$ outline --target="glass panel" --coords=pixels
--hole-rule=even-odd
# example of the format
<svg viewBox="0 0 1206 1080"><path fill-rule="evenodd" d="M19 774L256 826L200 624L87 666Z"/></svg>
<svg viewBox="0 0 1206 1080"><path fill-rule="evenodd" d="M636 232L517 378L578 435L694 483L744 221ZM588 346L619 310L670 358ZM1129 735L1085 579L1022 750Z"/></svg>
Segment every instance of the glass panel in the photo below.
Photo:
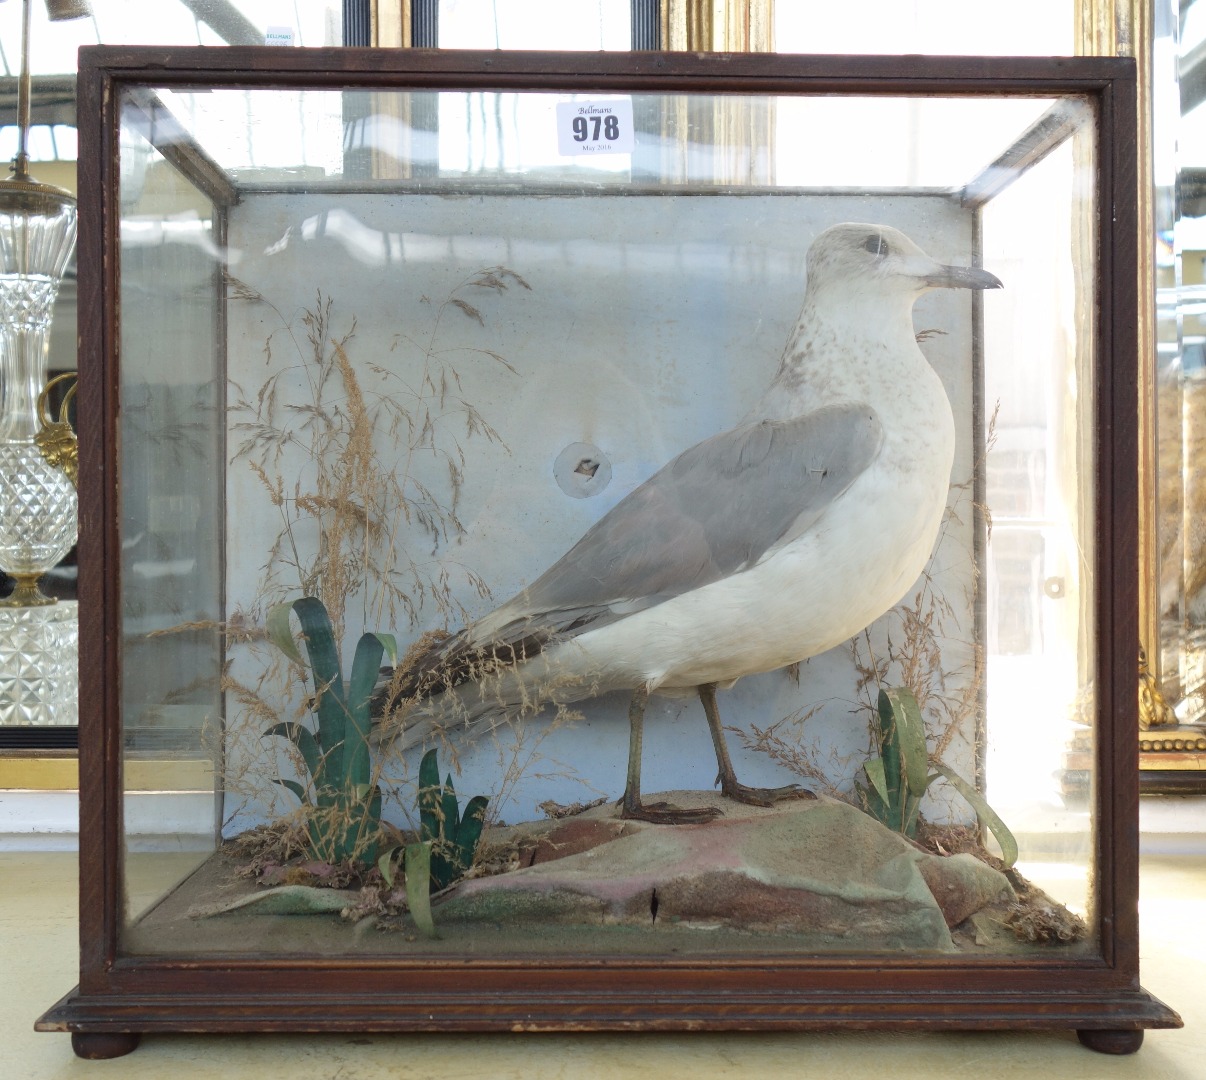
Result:
<svg viewBox="0 0 1206 1080"><path fill-rule="evenodd" d="M1097 949L1091 910L1092 610L1094 207L1091 111L1079 100L424 92L215 90L132 95L121 172L131 189L121 251L126 744L131 763L165 707L187 744L213 754L222 780L222 851L129 926L124 947L136 951L477 955L824 952L1055 958ZM437 899L438 940L408 915L403 876L438 891L472 867L469 879ZM369 915L393 935L255 906L260 898ZM1011 852L1036 890L1017 897L988 852ZM977 898L967 910L943 909L937 898L956 877ZM817 153L839 129L882 152ZM397 644L400 677L367 701ZM221 919L189 915L247 902Z"/></svg>
<svg viewBox="0 0 1206 1080"><path fill-rule="evenodd" d="M314 187L373 177L358 169L364 153L393 160L404 175L431 176L566 186L606 183L627 186L634 180L714 186L735 174L755 177L759 183L790 187L897 188L955 189L1008 148L1011 135L1032 125L1052 104L1043 98L994 101L994 125L977 123L985 104L967 99L889 99L848 96L771 99L753 97L719 102L672 98L526 93L415 93L388 95L315 90L260 93L238 89L163 92L161 101L184 140L195 142L241 186L249 189L292 181ZM564 154L556 138L558 107L609 102L630 105L638 136L631 152ZM232 117L270 109L265 125L231 123ZM419 130L412 119L437 115L438 127ZM842 154L823 153L824 146L842 138ZM589 148L595 133L586 129L581 145ZM345 127L345 113L363 118ZM725 123L738 128L720 136Z"/></svg>
<svg viewBox="0 0 1206 1080"><path fill-rule="evenodd" d="M222 391L219 223L214 204L152 145L146 110L133 104L124 111L121 139L121 258L122 534L123 730L126 829L131 850L182 852L171 865L188 867L213 851L216 810L215 762L221 762L222 507L223 444L220 395ZM133 917L146 897L145 873L156 874L151 857L132 860L129 898Z"/></svg>
<svg viewBox="0 0 1206 1080"><path fill-rule="evenodd" d="M1023 839L1022 872L1082 913L1091 893L1088 804L1092 734L1093 566L1084 558L1094 542L1091 476L1092 295L1081 278L1094 250L1087 186L1092 167L1091 148L1083 137L1067 141L983 209L984 264L997 268L1008 287L985 306L985 409L988 414L986 492L991 515L987 552L987 718L990 734L986 764L989 800ZM1080 207L1072 216L1057 208Z"/></svg>

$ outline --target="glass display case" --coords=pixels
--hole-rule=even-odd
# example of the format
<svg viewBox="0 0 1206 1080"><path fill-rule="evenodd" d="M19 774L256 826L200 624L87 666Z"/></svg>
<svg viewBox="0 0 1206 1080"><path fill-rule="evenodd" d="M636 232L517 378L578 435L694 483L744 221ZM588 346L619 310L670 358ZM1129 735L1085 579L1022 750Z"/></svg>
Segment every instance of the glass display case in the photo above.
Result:
<svg viewBox="0 0 1206 1080"><path fill-rule="evenodd" d="M82 982L39 1026L70 1031L85 1057L128 1052L143 1031L962 1027L1074 1028L1096 1050L1134 1051L1145 1028L1180 1022L1137 984L1135 164L1133 63L1115 60L92 48L81 53L81 687ZM156 761L168 762L159 791L186 784L197 798L172 850L145 850L125 786L153 792ZM1067 795L1070 761L1086 782Z"/></svg>

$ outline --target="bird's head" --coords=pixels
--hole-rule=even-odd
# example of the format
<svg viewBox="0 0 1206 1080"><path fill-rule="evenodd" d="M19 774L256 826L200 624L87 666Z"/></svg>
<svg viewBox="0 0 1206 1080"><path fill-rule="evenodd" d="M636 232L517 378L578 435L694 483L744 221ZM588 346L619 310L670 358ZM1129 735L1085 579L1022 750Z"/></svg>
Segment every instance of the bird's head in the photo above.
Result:
<svg viewBox="0 0 1206 1080"><path fill-rule="evenodd" d="M1000 280L986 270L941 264L928 255L902 232L889 226L863 223L843 223L828 228L814 240L807 254L808 289L813 293L834 288L843 296L851 299L860 292L883 298L893 295L914 299L927 290L937 288L993 289L1002 287Z"/></svg>

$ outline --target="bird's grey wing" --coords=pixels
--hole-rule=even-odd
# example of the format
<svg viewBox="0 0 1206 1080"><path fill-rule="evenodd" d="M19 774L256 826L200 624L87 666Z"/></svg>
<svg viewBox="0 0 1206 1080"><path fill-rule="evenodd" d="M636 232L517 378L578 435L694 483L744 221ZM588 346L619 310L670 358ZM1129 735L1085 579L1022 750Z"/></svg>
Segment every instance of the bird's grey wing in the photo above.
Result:
<svg viewBox="0 0 1206 1080"><path fill-rule="evenodd" d="M872 408L853 405L827 407L793 420L753 422L702 441L681 454L610 510L548 571L517 596L474 625L453 636L425 643L409 654L391 691L379 694L382 702L412 695L425 697L474 677L482 670L521 662L540 653L551 640L598 627L754 565L772 548L809 528L869 465L882 448L883 429Z"/></svg>
<svg viewBox="0 0 1206 1080"><path fill-rule="evenodd" d="M690 447L626 497L590 529L568 553L509 605L529 629L534 621L555 632L597 626L751 567L781 541L805 531L855 480L875 458L883 444L883 427L871 407L852 404L823 408L799 418L783 421L762 420L730 430Z"/></svg>

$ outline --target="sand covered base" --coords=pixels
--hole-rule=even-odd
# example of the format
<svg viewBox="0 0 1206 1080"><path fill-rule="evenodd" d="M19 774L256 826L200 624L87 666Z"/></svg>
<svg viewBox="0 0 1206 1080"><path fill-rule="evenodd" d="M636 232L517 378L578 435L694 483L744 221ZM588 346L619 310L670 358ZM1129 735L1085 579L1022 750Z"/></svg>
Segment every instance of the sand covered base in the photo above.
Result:
<svg viewBox="0 0 1206 1080"><path fill-rule="evenodd" d="M244 873L245 859L232 845L214 855L129 928L124 946L134 953L500 956L823 953L868 951L892 955L1028 953L1038 949L1085 950L1084 943L1042 944L1019 937L1019 919L1029 929L1074 924L1074 917L1021 881L968 854L939 855L923 850L847 804L828 799L792 800L771 808L744 807L708 792L670 792L656 797L684 807L714 805L725 815L707 824L670 826L620 820L613 803L567 818L488 831L478 852L485 865L501 872L467 879L432 904L439 938L420 935L408 915L368 911L361 892L292 884L269 889Z"/></svg>

